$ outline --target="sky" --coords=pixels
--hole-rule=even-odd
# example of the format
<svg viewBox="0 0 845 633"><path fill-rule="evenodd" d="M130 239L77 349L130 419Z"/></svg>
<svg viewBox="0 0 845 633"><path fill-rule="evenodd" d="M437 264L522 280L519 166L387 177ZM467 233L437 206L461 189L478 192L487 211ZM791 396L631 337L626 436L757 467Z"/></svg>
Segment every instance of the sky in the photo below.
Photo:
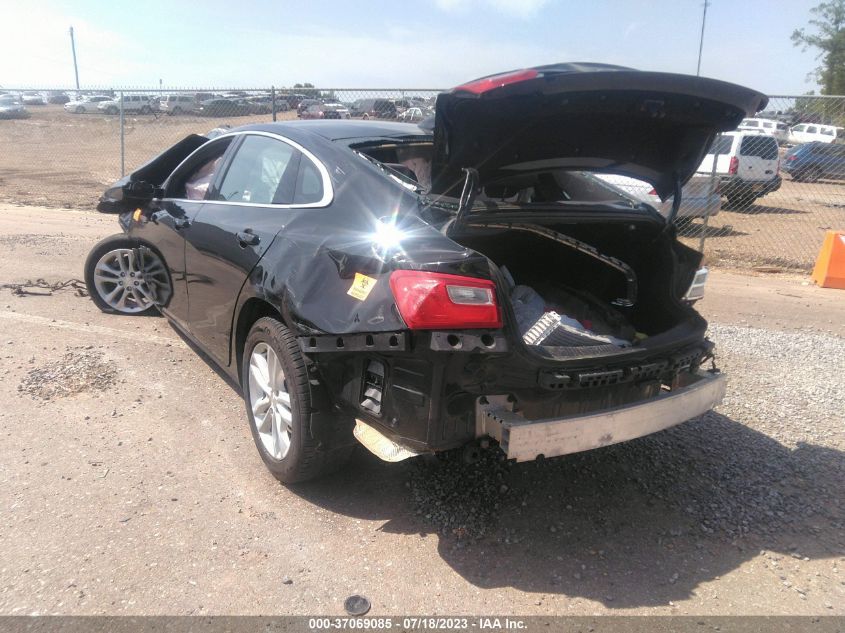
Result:
<svg viewBox="0 0 845 633"><path fill-rule="evenodd" d="M703 0L240 0L165 1L65 0L0 0L0 87L74 87L74 78L68 28L74 26L81 87L153 87L214 88L288 86L306 81L323 88L447 88L484 75L528 66L567 61L605 62L647 70L696 74ZM818 87L806 78L817 64L814 52L794 47L789 37L794 29L806 25L818 0L709 0L700 74L749 86L769 94L801 94Z"/></svg>

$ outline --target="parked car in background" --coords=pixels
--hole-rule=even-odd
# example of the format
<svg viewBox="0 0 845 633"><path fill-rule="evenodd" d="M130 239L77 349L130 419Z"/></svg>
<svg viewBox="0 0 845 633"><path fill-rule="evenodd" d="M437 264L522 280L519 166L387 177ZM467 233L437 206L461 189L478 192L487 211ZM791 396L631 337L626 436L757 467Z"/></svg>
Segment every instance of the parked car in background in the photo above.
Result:
<svg viewBox="0 0 845 633"><path fill-rule="evenodd" d="M788 143L795 145L811 142L831 143L835 141L838 135L843 128L831 125L826 125L814 123L802 123L789 128L788 139Z"/></svg>
<svg viewBox="0 0 845 633"><path fill-rule="evenodd" d="M789 128L786 123L772 119L758 118L744 118L737 128L738 131L755 131L774 136L778 143L783 144L788 141L789 132Z"/></svg>
<svg viewBox="0 0 845 633"><path fill-rule="evenodd" d="M800 182L815 182L821 178L845 178L845 145L834 143L811 142L796 146L787 152L783 161L783 170L791 176L793 180Z"/></svg>
<svg viewBox="0 0 845 633"><path fill-rule="evenodd" d="M328 103L324 104L316 104L309 106L301 115L301 119L350 119L350 113L348 109L342 105L337 103Z"/></svg>
<svg viewBox="0 0 845 633"><path fill-rule="evenodd" d="M243 116L251 113L250 105L242 100L236 100L220 98L203 101L197 108L195 112L201 116L228 117L226 116Z"/></svg>
<svg viewBox="0 0 845 633"><path fill-rule="evenodd" d="M780 189L782 179L779 173L780 165L777 140L772 136L755 132L728 132L716 137L708 153L697 170L701 173L708 174L713 170L714 156L718 157L716 161L716 173L720 178L720 191L727 199L728 206L738 209L748 208L757 198Z"/></svg>
<svg viewBox="0 0 845 633"><path fill-rule="evenodd" d="M305 113L311 106L320 105L323 103L319 100L315 99L302 99L297 106L297 116L302 118L303 113Z"/></svg>
<svg viewBox="0 0 845 633"><path fill-rule="evenodd" d="M69 103L70 99L69 95L63 92L57 91L51 91L47 93L47 100L49 104L64 104Z"/></svg>
<svg viewBox="0 0 845 633"><path fill-rule="evenodd" d="M19 96L11 94L0 95L0 119L17 119L29 117L29 112L23 104Z"/></svg>
<svg viewBox="0 0 845 633"><path fill-rule="evenodd" d="M21 95L21 100L24 105L46 105L47 102L43 94L35 92L26 92Z"/></svg>
<svg viewBox="0 0 845 633"><path fill-rule="evenodd" d="M89 113L97 113L99 104L113 100L113 98L107 95L91 95L89 96L83 96L77 99L72 100L63 105L66 111L78 114Z"/></svg>
<svg viewBox="0 0 845 633"><path fill-rule="evenodd" d="M423 109L419 107L411 107L398 114L397 119L404 122L419 122L430 116L425 113Z"/></svg>
<svg viewBox="0 0 845 633"><path fill-rule="evenodd" d="M681 204L677 217L689 219L717 216L721 206L720 179L709 174L694 174L682 189ZM596 174L596 177L618 188L628 195L639 201L649 204L667 218L672 210L673 195L662 201L653 187L644 181L616 174Z"/></svg>
<svg viewBox="0 0 845 633"><path fill-rule="evenodd" d="M192 113L198 104L193 95L184 93L162 94L159 100L159 110L169 115L175 115Z"/></svg>
<svg viewBox="0 0 845 633"><path fill-rule="evenodd" d="M363 99L355 101L351 112L351 116L364 119L365 120L373 118L380 119L396 119L398 115L397 109L394 103L387 99Z"/></svg>
<svg viewBox="0 0 845 633"><path fill-rule="evenodd" d="M150 114L158 107L158 102L153 100L151 96L147 94L123 94L123 109L124 113L131 113ZM120 96L110 100L99 103L97 107L100 112L113 115L119 113L121 108Z"/></svg>

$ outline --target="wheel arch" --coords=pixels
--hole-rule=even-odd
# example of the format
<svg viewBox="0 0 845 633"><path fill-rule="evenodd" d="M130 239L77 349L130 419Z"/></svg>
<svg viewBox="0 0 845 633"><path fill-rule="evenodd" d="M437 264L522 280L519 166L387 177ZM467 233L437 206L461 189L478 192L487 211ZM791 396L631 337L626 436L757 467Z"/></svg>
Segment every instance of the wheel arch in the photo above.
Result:
<svg viewBox="0 0 845 633"><path fill-rule="evenodd" d="M232 342L232 353L235 361L230 364L236 372L236 378L239 383L242 372L244 345L250 330L255 322L264 317L272 317L284 322L281 312L265 298L254 296L247 299L240 308L233 331Z"/></svg>

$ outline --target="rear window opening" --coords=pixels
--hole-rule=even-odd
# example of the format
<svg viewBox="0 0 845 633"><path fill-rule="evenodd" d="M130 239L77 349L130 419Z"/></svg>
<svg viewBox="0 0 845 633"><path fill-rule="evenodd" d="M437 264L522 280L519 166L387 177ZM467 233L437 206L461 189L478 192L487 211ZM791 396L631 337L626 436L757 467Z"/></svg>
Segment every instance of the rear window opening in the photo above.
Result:
<svg viewBox="0 0 845 633"><path fill-rule="evenodd" d="M778 146L777 142L773 137L767 136L747 136L743 137L740 149L740 154L744 156L751 156L758 157L764 160L776 160L778 157Z"/></svg>

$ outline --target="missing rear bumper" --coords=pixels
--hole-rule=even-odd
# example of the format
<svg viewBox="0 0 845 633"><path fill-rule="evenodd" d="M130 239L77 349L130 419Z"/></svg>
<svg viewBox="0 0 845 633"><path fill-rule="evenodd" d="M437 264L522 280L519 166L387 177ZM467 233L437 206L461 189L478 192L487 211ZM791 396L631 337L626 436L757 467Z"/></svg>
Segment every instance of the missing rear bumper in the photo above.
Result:
<svg viewBox="0 0 845 633"><path fill-rule="evenodd" d="M478 436L490 436L497 440L508 458L519 462L533 460L540 456L550 457L585 451L641 437L674 426L704 413L722 401L726 387L726 376L700 371L689 376L684 385L645 401L584 415L529 420L509 410L503 398L487 397L487 404L476 404L476 427Z"/></svg>

